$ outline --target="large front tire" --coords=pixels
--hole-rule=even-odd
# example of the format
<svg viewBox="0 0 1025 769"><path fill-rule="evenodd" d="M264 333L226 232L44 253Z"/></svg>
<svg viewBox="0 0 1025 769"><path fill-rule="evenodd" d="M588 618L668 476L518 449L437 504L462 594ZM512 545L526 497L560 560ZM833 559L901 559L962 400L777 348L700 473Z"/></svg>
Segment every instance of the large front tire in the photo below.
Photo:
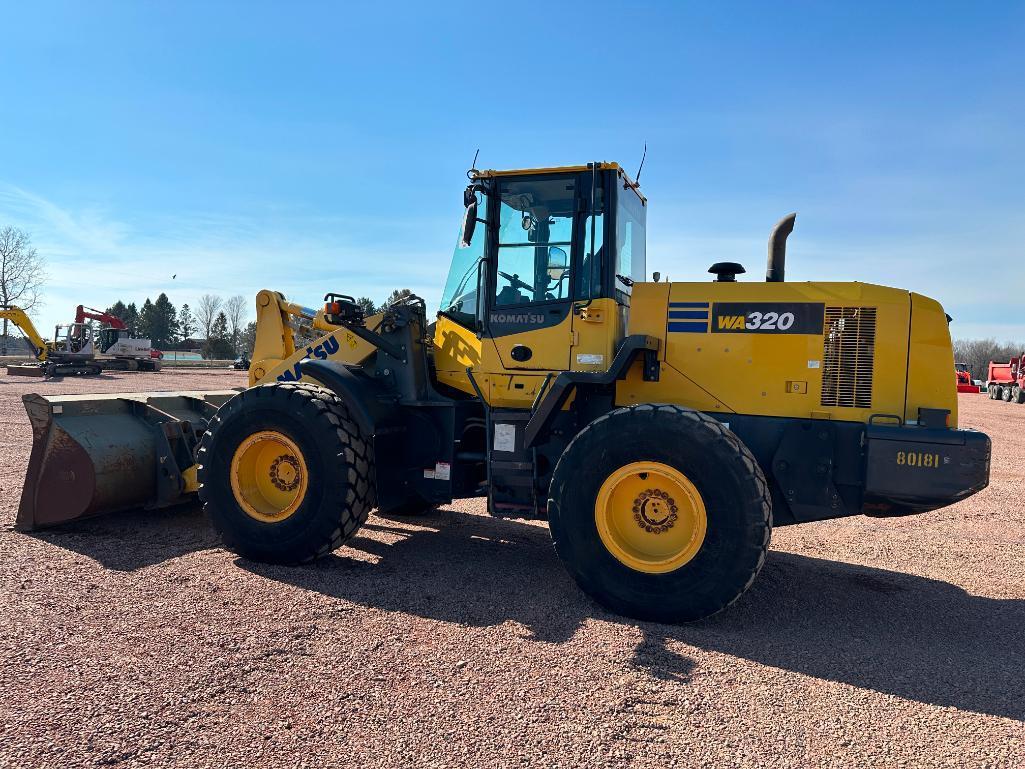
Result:
<svg viewBox="0 0 1025 769"><path fill-rule="evenodd" d="M716 420L700 412L671 405L644 404L615 410L593 421L574 438L561 457L554 473L548 506L551 531L557 553L582 589L611 611L640 619L673 622L693 621L714 614L732 603L749 587L762 567L771 534L771 502L765 477L752 454L734 434Z"/></svg>
<svg viewBox="0 0 1025 769"><path fill-rule="evenodd" d="M217 411L201 441L198 456L199 497L227 548L248 559L273 563L294 564L307 562L333 551L354 536L374 506L372 448L350 416L343 402L331 391L304 383L275 383L249 389L233 397Z"/></svg>

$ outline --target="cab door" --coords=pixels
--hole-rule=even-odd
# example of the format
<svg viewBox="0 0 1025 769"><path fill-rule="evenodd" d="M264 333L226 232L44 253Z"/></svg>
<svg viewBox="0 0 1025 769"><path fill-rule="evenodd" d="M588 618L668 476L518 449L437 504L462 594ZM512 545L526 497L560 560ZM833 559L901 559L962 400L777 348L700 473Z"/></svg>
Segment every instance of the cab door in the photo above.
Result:
<svg viewBox="0 0 1025 769"><path fill-rule="evenodd" d="M604 372L609 368L617 345L622 338L626 307L615 299L610 280L610 268L614 256L608 231L611 223L606 213L607 201L612 199L616 184L611 184L610 172L602 171L582 180L591 187L579 225L578 240L581 245L574 270L575 300L572 323L573 337L570 365L570 370L595 373Z"/></svg>
<svg viewBox="0 0 1025 769"><path fill-rule="evenodd" d="M569 368L573 339L572 322L573 288L571 270L576 249L580 186L578 174L550 174L535 176L515 176L497 179L495 200L497 224L489 282L488 305L485 321L485 335L491 340L495 358L487 363L487 370L563 371Z"/></svg>

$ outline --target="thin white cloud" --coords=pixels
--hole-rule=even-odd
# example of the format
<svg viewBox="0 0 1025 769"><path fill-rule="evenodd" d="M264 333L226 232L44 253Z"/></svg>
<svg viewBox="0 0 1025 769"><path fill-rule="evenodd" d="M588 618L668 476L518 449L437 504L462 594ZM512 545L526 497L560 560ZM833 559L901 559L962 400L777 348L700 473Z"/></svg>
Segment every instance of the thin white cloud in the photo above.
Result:
<svg viewBox="0 0 1025 769"><path fill-rule="evenodd" d="M396 287L409 287L436 307L445 277L453 222L384 216L355 219L277 210L262 218L205 212L152 216L128 223L97 207L75 209L14 185L0 183L0 222L24 227L48 262L47 304L39 314L42 327L68 321L75 304L105 307L117 300L138 301L166 292L175 304L194 303L204 293L255 295L260 288L272 288L303 304L317 304L328 290L382 299ZM955 319L954 335L1025 339L1025 322L1016 309L1025 285L1025 212L1009 215L996 210L967 222L955 215L956 206L925 212L913 207L895 213L896 223L883 228L888 202L870 201L844 206L844 198L866 195L864 181L825 204L815 201L801 213L788 250L789 280L858 280L911 289L938 299ZM648 267L674 280L708 281L707 267L718 261L739 261L748 268L747 280L760 280L764 272L767 235L777 216L787 212L772 202L753 198L736 204L742 215L729 219L722 204L691 199L653 206L648 235ZM922 183L895 178L874 189L899 189L899 198L927 198Z"/></svg>
<svg viewBox="0 0 1025 769"><path fill-rule="evenodd" d="M380 301L396 288L407 287L436 303L444 277L446 253L433 248L409 249L412 234L448 232L447 223L386 220L353 222L338 217L279 215L272 220L205 213L154 217L131 225L97 209L74 211L38 194L13 185L0 183L0 220L31 232L34 244L47 261L50 278L46 291L46 305L38 314L44 328L70 319L74 306L80 303L104 308L118 299L139 302L165 291L175 304L194 303L202 293L254 296L262 288L273 288L304 304L317 304L328 290L369 296Z"/></svg>

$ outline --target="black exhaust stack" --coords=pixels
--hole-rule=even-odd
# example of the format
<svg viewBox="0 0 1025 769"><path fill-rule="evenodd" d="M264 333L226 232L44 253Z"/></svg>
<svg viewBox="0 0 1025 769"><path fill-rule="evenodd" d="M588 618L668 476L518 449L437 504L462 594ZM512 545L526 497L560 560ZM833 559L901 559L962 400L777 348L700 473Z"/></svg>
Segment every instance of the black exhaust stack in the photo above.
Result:
<svg viewBox="0 0 1025 769"><path fill-rule="evenodd" d="M788 237L793 230L797 213L791 213L780 220L772 230L768 243L768 259L766 277L766 282L784 282L785 266L786 242Z"/></svg>

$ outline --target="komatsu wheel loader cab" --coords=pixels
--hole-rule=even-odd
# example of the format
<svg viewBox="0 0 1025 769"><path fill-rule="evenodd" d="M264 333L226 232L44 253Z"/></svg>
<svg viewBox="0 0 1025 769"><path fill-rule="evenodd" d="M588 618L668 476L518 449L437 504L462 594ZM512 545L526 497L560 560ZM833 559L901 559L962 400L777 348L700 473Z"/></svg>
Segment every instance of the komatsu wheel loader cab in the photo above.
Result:
<svg viewBox="0 0 1025 769"><path fill-rule="evenodd" d="M682 622L710 615L740 597L762 566L772 527L860 514L887 516L929 511L964 499L988 484L990 444L985 434L957 429L957 405L947 320L939 303L909 291L861 283L785 282L785 243L795 217L785 217L771 233L765 281L736 279L749 273L739 263L712 264L713 280L686 283L646 282L646 199L616 163L561 168L471 172L457 245L436 318L429 324L424 300L410 296L367 318L352 296L329 294L322 309L305 309L268 290L257 296L257 334L248 389L227 399L206 422L196 456L200 496L227 545L246 558L301 564L348 542L375 506L384 514L414 514L461 497L485 496L491 514L548 519L559 556L582 589L613 611L644 618ZM162 448L161 465L177 469L187 493L190 467Z"/></svg>

